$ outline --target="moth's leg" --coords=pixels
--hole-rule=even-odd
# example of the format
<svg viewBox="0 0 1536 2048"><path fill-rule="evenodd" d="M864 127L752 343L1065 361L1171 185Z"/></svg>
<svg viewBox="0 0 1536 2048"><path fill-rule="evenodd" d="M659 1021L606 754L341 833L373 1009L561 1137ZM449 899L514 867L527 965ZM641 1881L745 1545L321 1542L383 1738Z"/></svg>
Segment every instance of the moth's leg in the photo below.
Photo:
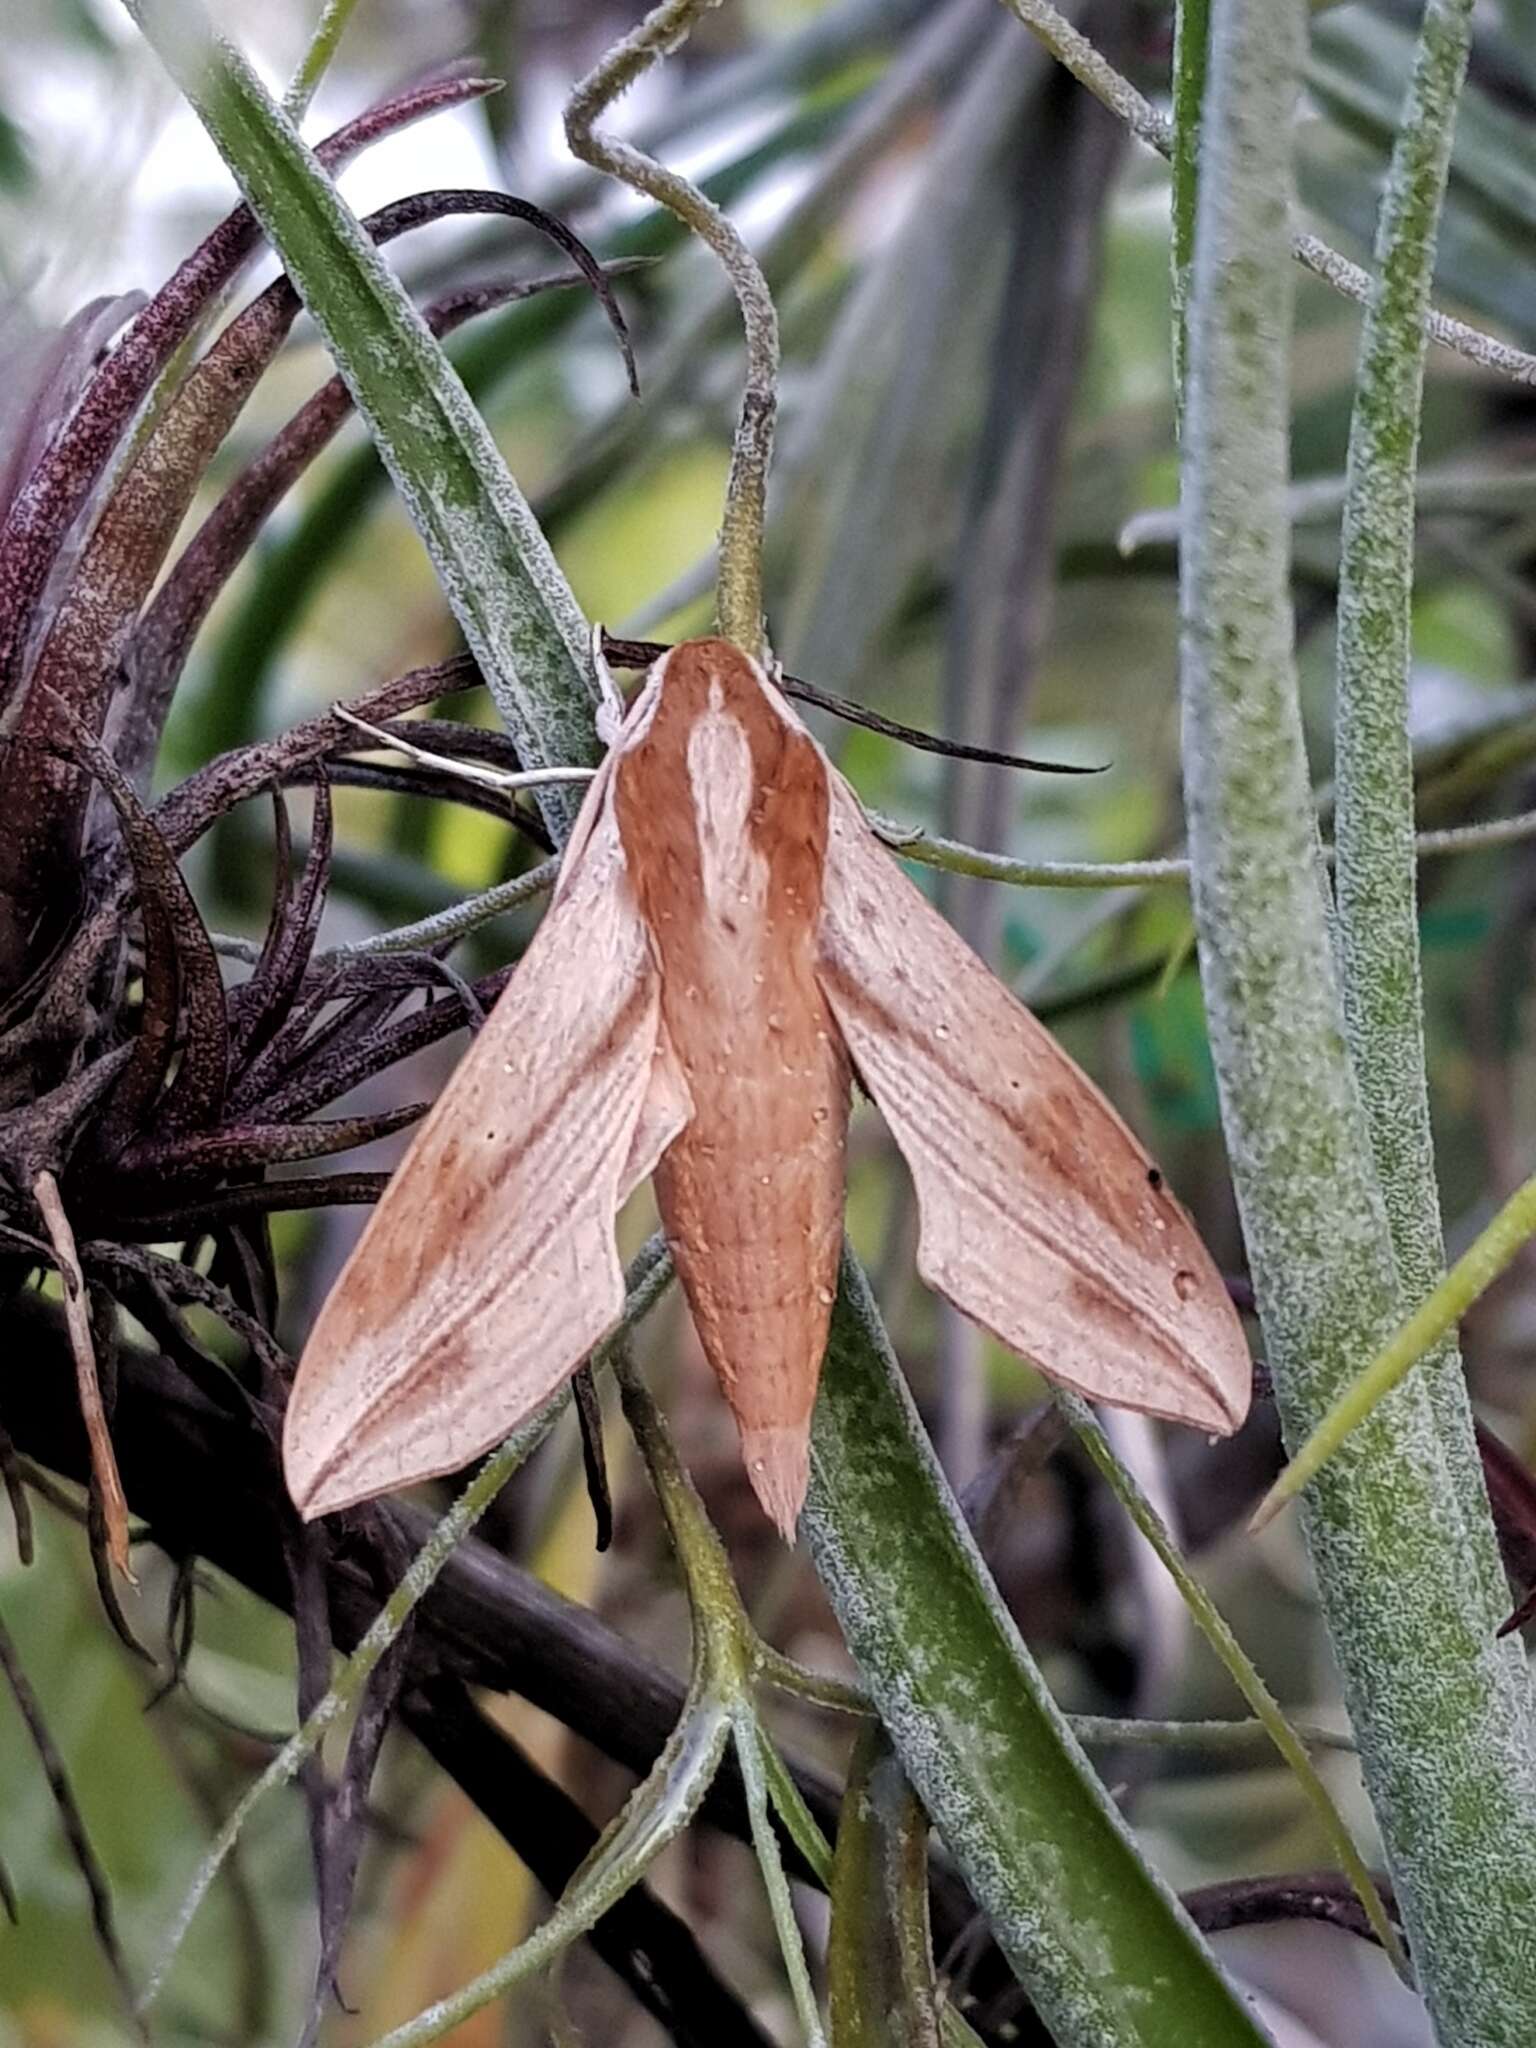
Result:
<svg viewBox="0 0 1536 2048"><path fill-rule="evenodd" d="M364 733L379 746L407 756L461 779L500 790L518 790L559 783L591 780L595 770L584 767L555 767L539 770L515 771L498 770L479 763L461 761L421 747L398 734L373 724L338 703L332 707L335 716Z"/></svg>
<svg viewBox="0 0 1536 2048"><path fill-rule="evenodd" d="M618 739L626 711L625 701L615 680L604 653L604 630L600 624L594 624L591 633L592 664L599 690L599 703L596 716L596 733L606 748L613 746Z"/></svg>

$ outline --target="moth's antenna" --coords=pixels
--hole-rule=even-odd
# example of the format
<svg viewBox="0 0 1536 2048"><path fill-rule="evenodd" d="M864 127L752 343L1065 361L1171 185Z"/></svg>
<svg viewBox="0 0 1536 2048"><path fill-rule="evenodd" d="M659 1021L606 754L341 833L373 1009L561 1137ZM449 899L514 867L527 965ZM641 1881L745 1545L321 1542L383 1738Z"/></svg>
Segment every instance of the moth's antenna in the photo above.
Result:
<svg viewBox="0 0 1536 2048"><path fill-rule="evenodd" d="M804 679L776 670L773 677L785 695L914 748L942 756L1032 772L1068 775L1094 775L1106 772L1109 764L1080 765L1049 761L949 740L884 716L871 708L836 695ZM609 661L623 668L647 668L670 650L670 643L622 638L594 629L595 656L605 671Z"/></svg>
<svg viewBox="0 0 1536 2048"><path fill-rule="evenodd" d="M727 216L687 179L627 143L595 130L594 122L650 65L680 46L699 17L720 0L663 0L626 36L616 43L574 90L565 108L565 133L573 155L667 207L715 252L728 274L740 306L746 337L746 375L726 490L719 549L717 619L720 632L757 660L766 655L762 594L762 557L767 479L772 457L779 363L778 322L771 294L760 266Z"/></svg>

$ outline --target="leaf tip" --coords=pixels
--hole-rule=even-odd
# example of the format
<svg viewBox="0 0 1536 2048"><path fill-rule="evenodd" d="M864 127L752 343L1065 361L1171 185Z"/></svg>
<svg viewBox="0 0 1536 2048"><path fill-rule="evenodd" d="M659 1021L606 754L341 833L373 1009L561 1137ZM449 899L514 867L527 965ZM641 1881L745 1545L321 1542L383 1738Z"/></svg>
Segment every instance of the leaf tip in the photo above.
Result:
<svg viewBox="0 0 1536 2048"><path fill-rule="evenodd" d="M1295 1468L1288 1466L1265 1495L1248 1521L1247 1533L1254 1537L1271 1524L1299 1489L1292 1479Z"/></svg>

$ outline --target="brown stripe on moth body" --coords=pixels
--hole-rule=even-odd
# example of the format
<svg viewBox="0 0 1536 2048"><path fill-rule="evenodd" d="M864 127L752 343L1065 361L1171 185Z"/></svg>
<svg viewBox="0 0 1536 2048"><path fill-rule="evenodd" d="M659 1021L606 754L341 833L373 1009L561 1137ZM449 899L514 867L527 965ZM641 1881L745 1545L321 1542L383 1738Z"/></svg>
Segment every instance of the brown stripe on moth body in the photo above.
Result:
<svg viewBox="0 0 1536 2048"><path fill-rule="evenodd" d="M780 712L760 671L729 642L687 642L663 658L656 707L615 763L615 812L630 879L661 968L662 1028L693 1093L694 1118L660 1161L654 1177L659 1206L704 1347L738 1418L753 1474L791 1521L803 1486L804 1444L836 1282L841 1240L848 1081L847 1056L815 976L828 824L827 768L815 741Z"/></svg>

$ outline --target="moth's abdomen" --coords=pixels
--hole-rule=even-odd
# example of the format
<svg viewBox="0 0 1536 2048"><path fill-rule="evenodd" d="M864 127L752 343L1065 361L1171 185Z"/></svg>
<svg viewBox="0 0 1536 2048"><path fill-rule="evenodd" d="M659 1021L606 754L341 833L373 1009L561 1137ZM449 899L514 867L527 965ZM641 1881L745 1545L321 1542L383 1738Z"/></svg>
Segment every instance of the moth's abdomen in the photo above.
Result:
<svg viewBox="0 0 1536 2048"><path fill-rule="evenodd" d="M696 1115L655 1171L655 1185L662 1218L706 1355L737 1420L751 1483L772 1518L790 1536L804 1492L809 1425L837 1282L843 1219L847 1078L835 1040L826 1042L811 1077L775 1087L750 1065L722 1088L695 1090Z"/></svg>

